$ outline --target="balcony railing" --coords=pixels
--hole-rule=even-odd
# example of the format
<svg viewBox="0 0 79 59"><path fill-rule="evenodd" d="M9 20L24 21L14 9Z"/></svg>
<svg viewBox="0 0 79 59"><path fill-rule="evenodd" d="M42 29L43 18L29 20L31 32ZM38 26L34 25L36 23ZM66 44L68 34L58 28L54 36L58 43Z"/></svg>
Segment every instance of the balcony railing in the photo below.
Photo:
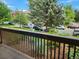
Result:
<svg viewBox="0 0 79 59"><path fill-rule="evenodd" d="M38 59L79 59L79 39L66 37L59 36L53 35L51 35L39 33L28 31L30 32L27 31L17 30L5 28L0 28L0 39L1 37L0 43L2 43L15 49L20 51L33 58Z"/></svg>

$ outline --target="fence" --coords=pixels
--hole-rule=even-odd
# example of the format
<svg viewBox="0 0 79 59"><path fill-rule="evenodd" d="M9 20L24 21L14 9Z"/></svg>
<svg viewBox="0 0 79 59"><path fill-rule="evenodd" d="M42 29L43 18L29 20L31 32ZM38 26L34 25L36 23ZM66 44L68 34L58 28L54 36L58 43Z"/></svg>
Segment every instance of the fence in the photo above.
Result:
<svg viewBox="0 0 79 59"><path fill-rule="evenodd" d="M27 31L17 30L5 28L0 28L0 32L1 42L2 43L18 50L30 56L31 57L35 58L36 59L79 59L79 40L74 38L65 37L53 35L44 34L33 32Z"/></svg>

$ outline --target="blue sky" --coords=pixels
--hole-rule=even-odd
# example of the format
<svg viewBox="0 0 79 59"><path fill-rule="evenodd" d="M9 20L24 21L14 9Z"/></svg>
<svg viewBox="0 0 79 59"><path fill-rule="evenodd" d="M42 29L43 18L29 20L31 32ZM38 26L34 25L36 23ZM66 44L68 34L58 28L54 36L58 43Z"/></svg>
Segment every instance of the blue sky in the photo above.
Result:
<svg viewBox="0 0 79 59"><path fill-rule="evenodd" d="M67 4L71 4L74 9L78 9L79 11L79 0L59 0L59 3L61 3L65 5Z"/></svg>
<svg viewBox="0 0 79 59"><path fill-rule="evenodd" d="M12 9L13 10L19 9L20 10L28 10L29 9L28 4L28 0L1 0L8 5L8 7ZM59 0L59 3L61 3L65 5L67 4L71 4L74 9L79 9L79 0Z"/></svg>
<svg viewBox="0 0 79 59"><path fill-rule="evenodd" d="M28 1L26 0L2 0L4 3L8 5L8 7L12 9L13 10L17 10L15 9L22 10L28 10L29 9L28 5Z"/></svg>

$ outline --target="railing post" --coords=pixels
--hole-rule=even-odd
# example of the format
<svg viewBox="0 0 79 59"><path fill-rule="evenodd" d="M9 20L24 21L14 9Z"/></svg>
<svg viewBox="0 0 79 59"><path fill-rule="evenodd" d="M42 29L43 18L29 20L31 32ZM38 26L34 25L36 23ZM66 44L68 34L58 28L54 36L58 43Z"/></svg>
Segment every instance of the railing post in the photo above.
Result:
<svg viewBox="0 0 79 59"><path fill-rule="evenodd" d="M0 29L0 44L2 44L2 32L1 34L2 31Z"/></svg>

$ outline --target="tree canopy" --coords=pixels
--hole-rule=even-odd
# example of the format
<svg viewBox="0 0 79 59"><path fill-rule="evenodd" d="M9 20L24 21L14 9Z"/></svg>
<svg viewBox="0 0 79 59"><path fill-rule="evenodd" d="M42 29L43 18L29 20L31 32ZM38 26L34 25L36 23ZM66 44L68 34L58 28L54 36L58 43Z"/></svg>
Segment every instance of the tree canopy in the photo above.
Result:
<svg viewBox="0 0 79 59"><path fill-rule="evenodd" d="M66 25L70 23L75 21L74 18L75 18L75 14L74 10L73 10L71 5L67 5L65 6L64 7L65 19L64 24L65 22L65 26Z"/></svg>
<svg viewBox="0 0 79 59"><path fill-rule="evenodd" d="M13 21L16 23L23 25L23 24L27 24L29 20L29 15L25 13L24 13L21 11L16 11L15 14Z"/></svg>
<svg viewBox="0 0 79 59"><path fill-rule="evenodd" d="M62 6L57 4L57 0L29 0L30 6L31 15L30 13L32 20L33 18L33 22L37 24L40 24L41 26L52 27L52 25L56 26L62 24L63 24L64 19L63 14Z"/></svg>
<svg viewBox="0 0 79 59"><path fill-rule="evenodd" d="M5 21L11 20L11 11L7 6L7 5L2 2L0 2L0 21L1 23Z"/></svg>
<svg viewBox="0 0 79 59"><path fill-rule="evenodd" d="M79 22L79 10L75 10L75 22Z"/></svg>

